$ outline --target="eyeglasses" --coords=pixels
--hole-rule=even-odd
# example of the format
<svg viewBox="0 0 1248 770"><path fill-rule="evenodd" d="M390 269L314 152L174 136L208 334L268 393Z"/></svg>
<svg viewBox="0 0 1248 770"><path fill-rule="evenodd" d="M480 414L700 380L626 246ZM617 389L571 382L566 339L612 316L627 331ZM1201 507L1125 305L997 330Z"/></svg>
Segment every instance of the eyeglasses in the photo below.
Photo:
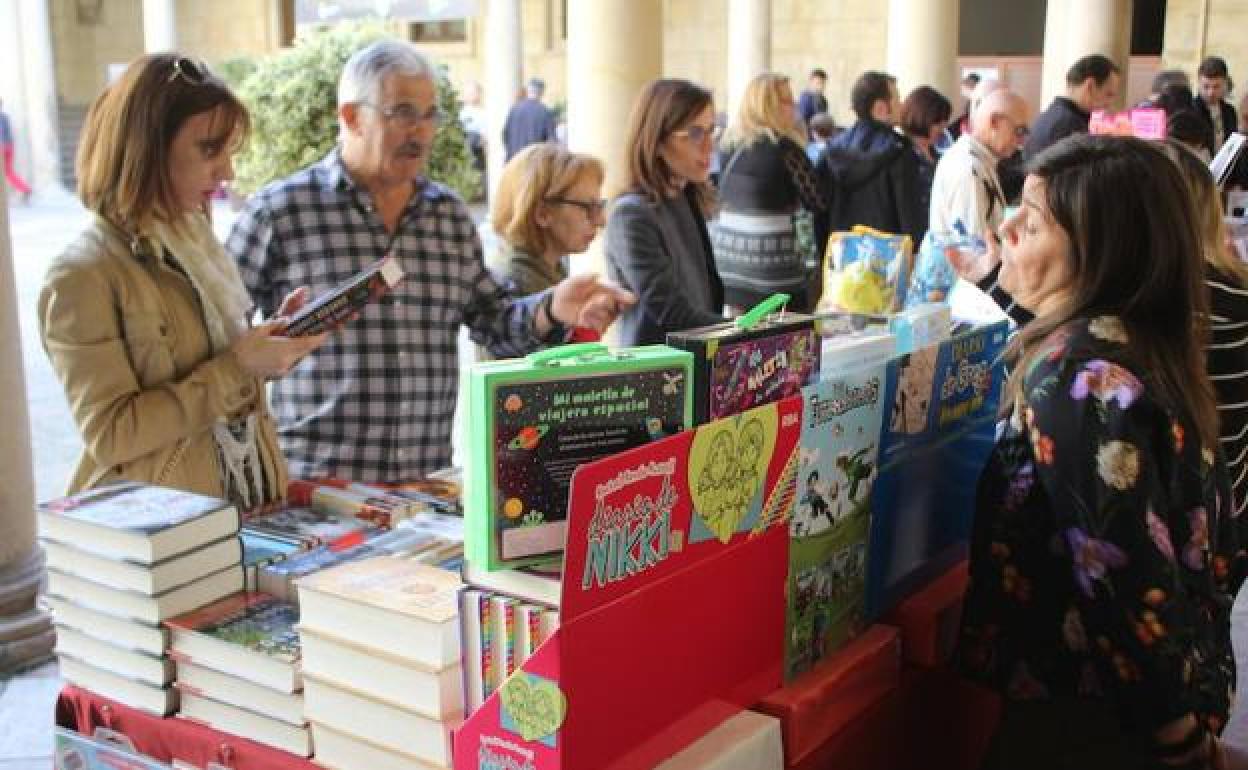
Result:
<svg viewBox="0 0 1248 770"><path fill-rule="evenodd" d="M360 102L361 105L370 107L377 110L386 120L398 123L406 127L413 127L422 123L431 123L435 128L441 126L446 115L435 105L422 112L415 105L404 102L384 108L378 105L367 102Z"/></svg>
<svg viewBox="0 0 1248 770"><path fill-rule="evenodd" d="M711 140L713 135L714 127L696 125L692 125L687 128L670 132L671 135L683 138L696 145L700 145Z"/></svg>
<svg viewBox="0 0 1248 770"><path fill-rule="evenodd" d="M207 67L187 57L180 57L174 60L171 72L166 83L171 83L179 77L184 78L190 85L202 85L207 78Z"/></svg>
<svg viewBox="0 0 1248 770"><path fill-rule="evenodd" d="M600 199L592 201L584 201L572 199L560 198L549 198L544 201L549 204L560 204L572 206L582 209L590 219L594 219L604 211L608 204L607 199Z"/></svg>
<svg viewBox="0 0 1248 770"><path fill-rule="evenodd" d="M1013 130L1015 137L1019 139L1026 139L1030 133L1030 128L1026 125L1016 125Z"/></svg>

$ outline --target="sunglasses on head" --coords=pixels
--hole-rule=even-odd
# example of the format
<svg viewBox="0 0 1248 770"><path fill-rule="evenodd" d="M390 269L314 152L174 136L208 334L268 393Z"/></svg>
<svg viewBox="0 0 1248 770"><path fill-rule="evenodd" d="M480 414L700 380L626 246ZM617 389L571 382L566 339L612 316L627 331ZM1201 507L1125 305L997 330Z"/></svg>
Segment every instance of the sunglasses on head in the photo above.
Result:
<svg viewBox="0 0 1248 770"><path fill-rule="evenodd" d="M172 69L166 83L171 83L180 77L192 85L202 85L207 77L207 67L187 57L179 57L172 63Z"/></svg>

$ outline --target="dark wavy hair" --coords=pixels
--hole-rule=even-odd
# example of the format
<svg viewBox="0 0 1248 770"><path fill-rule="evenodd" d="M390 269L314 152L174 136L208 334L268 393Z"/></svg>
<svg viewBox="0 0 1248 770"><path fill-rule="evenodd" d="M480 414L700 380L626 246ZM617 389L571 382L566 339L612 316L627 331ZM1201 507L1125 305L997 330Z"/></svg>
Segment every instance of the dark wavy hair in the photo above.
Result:
<svg viewBox="0 0 1248 770"><path fill-rule="evenodd" d="M1073 278L1072 293L1066 305L1027 324L1012 341L1008 353L1017 361L1009 388L1015 396L1022 396L1024 375L1043 340L1070 321L1108 315L1120 318L1132 339L1131 350L1142 370L1152 374L1153 384L1164 403L1192 421L1205 447L1217 447L1218 425L1215 395L1206 373L1204 351L1207 340L1208 293L1203 280L1202 238L1192 198L1180 169L1158 144L1130 138L1083 135L1069 138L1050 147L1030 162L1027 173L1044 180L1046 205L1053 219L1069 236Z"/></svg>

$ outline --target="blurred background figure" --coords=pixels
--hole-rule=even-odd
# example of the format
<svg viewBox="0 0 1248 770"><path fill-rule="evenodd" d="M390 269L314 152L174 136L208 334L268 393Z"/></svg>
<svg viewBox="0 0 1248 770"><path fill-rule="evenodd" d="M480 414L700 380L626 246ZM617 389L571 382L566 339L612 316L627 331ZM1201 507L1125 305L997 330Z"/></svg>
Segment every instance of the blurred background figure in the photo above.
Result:
<svg viewBox="0 0 1248 770"><path fill-rule="evenodd" d="M504 124L503 139L507 160L513 158L518 152L531 144L556 140L555 119L553 113L542 101L545 88L544 80L533 78L527 82L524 95L509 111Z"/></svg>
<svg viewBox="0 0 1248 770"><path fill-rule="evenodd" d="M3 109L3 103L0 99L0 154L2 152L5 177L8 183L19 195L23 203L28 202L32 191L29 185L16 170L13 163L15 150L14 139L10 119Z"/></svg>
<svg viewBox="0 0 1248 770"><path fill-rule="evenodd" d="M917 162L917 183L916 194L920 209L922 234L926 233L929 213L932 183L937 163L940 157L940 145L947 135L946 131L952 112L951 102L936 90L928 86L920 86L909 94L902 105L900 127L910 139ZM921 234L915 246L923 240Z"/></svg>

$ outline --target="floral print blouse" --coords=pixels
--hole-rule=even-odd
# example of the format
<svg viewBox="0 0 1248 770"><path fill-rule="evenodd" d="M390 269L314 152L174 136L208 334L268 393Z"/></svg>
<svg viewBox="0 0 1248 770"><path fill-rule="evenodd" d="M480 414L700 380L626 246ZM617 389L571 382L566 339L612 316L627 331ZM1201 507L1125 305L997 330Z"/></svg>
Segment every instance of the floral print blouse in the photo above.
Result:
<svg viewBox="0 0 1248 770"><path fill-rule="evenodd" d="M1025 377L1022 396L999 427L999 439L981 477L970 557L971 581L965 604L959 658L963 670L1015 699L1043 699L1051 695L1105 698L1114 703L1124 728L1146 740L1164 724L1193 712L1217 733L1225 723L1236 680L1228 618L1245 562L1222 459L1198 444L1195 428L1162 403L1142 368L1132 362L1128 332L1117 318L1103 317L1069 323L1046 339Z"/></svg>

